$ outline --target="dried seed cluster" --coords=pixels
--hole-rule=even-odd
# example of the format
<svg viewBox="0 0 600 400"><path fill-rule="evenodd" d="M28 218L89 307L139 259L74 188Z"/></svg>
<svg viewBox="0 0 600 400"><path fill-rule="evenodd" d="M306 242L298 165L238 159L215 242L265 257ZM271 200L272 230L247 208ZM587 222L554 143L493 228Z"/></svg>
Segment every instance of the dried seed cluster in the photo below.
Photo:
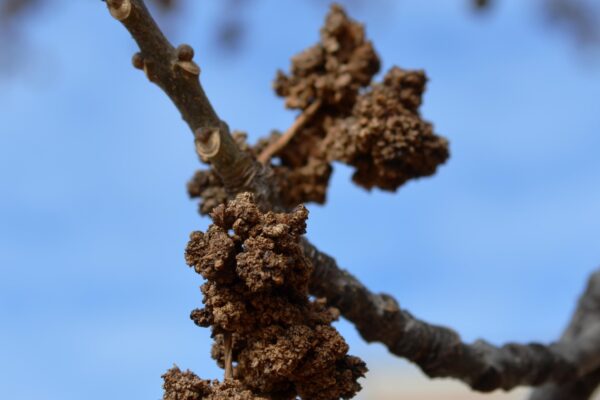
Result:
<svg viewBox="0 0 600 400"><path fill-rule="evenodd" d="M305 109L312 103L318 100L327 108L336 109L343 112L352 106L360 88L368 85L375 74L379 71L380 62L371 42L366 40L364 28L361 24L350 20L340 5L333 5L320 32L321 42L300 53L292 58L292 66L290 76L279 71L273 86L278 95L284 97L288 108Z"/></svg>
<svg viewBox="0 0 600 400"><path fill-rule="evenodd" d="M326 148L321 144L328 134L328 126L332 121L347 114L355 102L361 88L367 86L380 67L380 62L371 42L366 39L364 27L360 24L349 19L341 7L333 5L320 32L320 42L292 58L291 72L288 76L279 70L274 83L275 93L285 98L286 107L306 111L314 102L319 102L319 108L312 118L294 137L289 144L276 154L280 162L272 166L276 175L283 178L279 180L286 187L281 192L282 203L290 207L307 202L324 203L332 169ZM270 142L277 137L270 137Z"/></svg>
<svg viewBox="0 0 600 400"><path fill-rule="evenodd" d="M324 105L317 116L294 139L279 155L283 160L292 152L298 157L305 147L292 144L310 143L312 154L324 162L340 161L355 167L354 182L368 189L376 187L386 190L395 190L409 179L431 175L449 156L447 140L434 134L431 124L421 118L419 111L427 79L422 71L407 71L394 67L388 71L382 83L371 84L371 79L379 68L379 61L371 43L365 40L363 27L348 18L341 7L333 5L322 31L320 44L305 51L293 58L290 76L279 73L275 82L276 92L285 98L287 107L305 108L308 102L322 99ZM331 56L323 61L323 57L319 57L318 47ZM312 180L306 179L308 185Z"/></svg>
<svg viewBox="0 0 600 400"><path fill-rule="evenodd" d="M340 6L334 4L326 18L319 43L293 57L289 75L279 71L274 83L275 92L284 98L286 106L307 113L312 106L318 106L307 121L286 145L279 149L271 163L276 188L283 205L288 208L307 202L324 203L334 160L356 167L353 179L356 184L368 189L395 190L408 180L434 174L438 166L449 158L448 140L434 134L432 125L421 118L419 111L427 79L423 71L409 71L394 67L389 70L381 83L372 83L373 76L379 71L380 62L371 42L366 39L363 26L349 18ZM190 193L205 198L200 212L207 213L216 204L222 203L227 196L217 176L204 174L195 178ZM281 133L275 132L261 140L253 147L244 144L246 151L256 156L281 137Z"/></svg>
<svg viewBox="0 0 600 400"><path fill-rule="evenodd" d="M248 389L244 389L239 381L233 380L229 380L222 383L215 380L211 381L201 379L193 373L189 371L182 372L179 368L175 366L162 376L164 382L163 386L165 391L162 399L167 400L268 400L267 398L256 396Z"/></svg>
<svg viewBox="0 0 600 400"><path fill-rule="evenodd" d="M357 168L352 179L359 185L369 189L375 187L393 191L410 179L434 174L438 165L444 163L449 156L447 140L434 134L432 125L421 118L418 109L421 103L426 81L425 74L421 71L406 71L394 66L386 75L382 83L372 85L369 91L359 96L349 117L337 120L330 129L324 144L327 148L330 159L342 161Z"/></svg>
<svg viewBox="0 0 600 400"><path fill-rule="evenodd" d="M203 215L207 215L217 206L226 202L228 198L228 196L221 179L212 169L207 170L198 170L189 182L187 186L188 194L193 198L199 198L199 212Z"/></svg>
<svg viewBox="0 0 600 400"><path fill-rule="evenodd" d="M337 310L328 309L323 301L310 301L308 297L308 283L313 267L304 256L299 241L306 228L307 210L302 205L289 213L261 212L254 203L253 195L244 192L228 203L215 207L211 214L213 223L206 232L193 232L186 250L186 262L208 281L202 286L204 308L192 311L192 318L199 326L211 327L215 341L212 354L222 367L225 362L224 335L233 336L233 351L235 390L245 390L254 395L280 399L293 399L330 400L353 397L360 387L357 381L367 370L361 359L347 355L348 346L331 323L337 316ZM199 399L211 397L223 390L224 384L210 386L205 382L186 373L175 371L165 377L165 390L176 393L179 387L196 391Z"/></svg>

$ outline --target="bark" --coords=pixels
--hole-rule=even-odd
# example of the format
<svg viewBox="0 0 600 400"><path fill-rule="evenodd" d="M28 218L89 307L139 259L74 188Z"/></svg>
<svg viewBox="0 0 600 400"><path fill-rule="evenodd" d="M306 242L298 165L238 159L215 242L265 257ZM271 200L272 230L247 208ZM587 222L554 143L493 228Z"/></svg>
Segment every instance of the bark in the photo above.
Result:
<svg viewBox="0 0 600 400"><path fill-rule="evenodd" d="M584 293L579 300L577 308L567 328L560 339L559 343L566 351L570 350L579 368L579 379L565 385L547 384L533 391L529 400L583 400L589 398L600 383L600 354L599 350L600 332L600 271L596 271L591 277Z"/></svg>
<svg viewBox="0 0 600 400"><path fill-rule="evenodd" d="M575 381L580 376L590 385L588 374L593 375L600 366L600 270L591 277L588 289L582 298L571 329L580 332L576 340L565 340L546 346L537 343L525 344L508 343L498 348L480 339L472 344L463 343L457 333L450 329L429 324L416 318L409 312L401 309L394 298L386 294L374 294L347 271L338 268L334 259L320 252L305 240L305 252L315 266L315 271L311 284L311 291L314 295L326 297L330 304L340 309L342 315L352 322L366 341L383 343L391 353L414 362L430 377L450 377L459 379L479 391L489 391L500 388L506 390L522 385L535 386L548 382L562 383ZM546 399L538 396L535 400ZM581 311L584 304L586 312ZM582 320L589 321L581 325Z"/></svg>

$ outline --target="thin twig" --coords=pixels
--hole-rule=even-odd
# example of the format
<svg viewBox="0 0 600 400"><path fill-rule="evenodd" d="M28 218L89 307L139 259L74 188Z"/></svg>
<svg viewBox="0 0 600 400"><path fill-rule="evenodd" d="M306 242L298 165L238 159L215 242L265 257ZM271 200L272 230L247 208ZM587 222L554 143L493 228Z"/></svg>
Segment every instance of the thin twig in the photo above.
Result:
<svg viewBox="0 0 600 400"><path fill-rule="evenodd" d="M225 354L224 355L225 371L224 376L225 380L229 380L233 379L233 340L232 335L229 331L224 334L224 350Z"/></svg>
<svg viewBox="0 0 600 400"><path fill-rule="evenodd" d="M188 124L193 133L199 128L220 126L220 120L204 92L197 75L193 74L178 65L178 50L166 38L150 14L143 1L139 0L111 0L107 2L108 9L113 13L122 9L128 9L127 17L119 20L131 34L137 43L141 52L136 57L144 70L149 80L158 85L170 98L179 110L183 118Z"/></svg>
<svg viewBox="0 0 600 400"><path fill-rule="evenodd" d="M284 148L303 127L308 122L312 119L322 104L320 99L317 99L305 109L283 135L279 137L276 141L268 145L260 154L256 159L263 164L267 164L271 158Z"/></svg>
<svg viewBox="0 0 600 400"><path fill-rule="evenodd" d="M196 71L189 68L190 56L194 54L189 46L183 45L176 48L168 41L152 17L142 0L108 0L107 5L112 15L123 8L128 10L126 17L118 19L130 33L142 52L134 55L133 64L138 68L143 69L149 80L159 86L169 97L180 112L184 120L195 135L197 152L204 162L210 162L222 179L227 189L231 192L250 191L255 193L258 200L264 209L277 202L276 192L271 191L267 182L270 178L270 169L264 168L245 152L240 151L230 133L227 124L220 119L205 94Z"/></svg>

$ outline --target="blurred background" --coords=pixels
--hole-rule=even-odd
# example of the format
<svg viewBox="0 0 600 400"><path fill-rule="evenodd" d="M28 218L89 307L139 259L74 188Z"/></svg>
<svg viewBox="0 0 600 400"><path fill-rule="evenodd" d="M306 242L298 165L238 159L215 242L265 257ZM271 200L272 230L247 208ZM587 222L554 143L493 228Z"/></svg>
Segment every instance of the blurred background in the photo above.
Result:
<svg viewBox="0 0 600 400"><path fill-rule="evenodd" d="M592 270L600 265L600 108L599 2L578 0L416 1L346 1L350 16L365 23L386 70L393 65L426 71L430 79L422 113L451 144L451 158L434 177L408 183L396 193L368 192L350 183L351 169L336 164L326 206L310 206L308 237L375 291L393 294L403 306L421 319L455 328L467 342L483 337L493 343L538 341L549 342L559 337ZM162 395L160 375L174 364L206 378L222 377L209 355L210 333L189 321L189 311L201 305L200 276L187 268L182 257L189 233L209 225L186 195L185 184L199 166L190 132L166 96L129 63L136 46L124 28L110 17L102 1L0 0L0 389L4 398L58 400L123 398L159 399ZM155 1L154 9L163 28L175 45L186 41L195 48L204 87L221 117L233 128L248 131L251 143L274 128L286 129L295 117L270 90L276 69L288 69L290 56L316 42L329 3L319 0L287 1L265 0L191 1ZM428 381L416 367L389 355L382 345L362 342L352 325L342 320L337 325L355 353L367 361L370 371L359 399L523 399L527 390L487 395L471 393L463 384L448 380Z"/></svg>

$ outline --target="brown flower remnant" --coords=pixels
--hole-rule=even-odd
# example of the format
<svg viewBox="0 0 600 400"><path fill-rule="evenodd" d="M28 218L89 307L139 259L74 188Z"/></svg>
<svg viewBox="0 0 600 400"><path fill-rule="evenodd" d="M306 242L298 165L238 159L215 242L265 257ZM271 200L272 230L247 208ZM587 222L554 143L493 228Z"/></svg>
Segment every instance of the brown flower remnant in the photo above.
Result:
<svg viewBox="0 0 600 400"><path fill-rule="evenodd" d="M253 395L281 399L331 400L352 397L361 388L357 381L367 370L361 359L347 355L348 346L331 323L337 317L338 311L326 308L324 301L310 301L308 297L308 283L313 267L303 254L299 241L305 231L308 211L301 205L289 213L261 212L255 204L253 194L243 193L225 205L218 205L211 214L214 223L205 232L192 232L186 252L186 262L208 281L202 286L204 308L192 312L192 319L200 326L211 327L215 341L213 355L221 366L226 366L225 355L229 350L225 344L226 338L233 338L232 355L235 387L250 391ZM206 388L207 384L175 371L176 383L187 390L191 387ZM195 389L199 399L207 398L206 389ZM171 383L169 388L178 387Z"/></svg>
<svg viewBox="0 0 600 400"><path fill-rule="evenodd" d="M407 71L394 67L388 71L382 83L372 85L370 91L360 95L349 118L338 120L331 128L325 143L329 150L329 157L334 160L338 160L356 167L353 179L357 184L366 188L378 187L385 190L393 191L410 179L434 174L438 165L443 164L449 156L448 143L446 139L434 134L432 125L421 118L418 110L421 104L427 76L421 71Z"/></svg>
<svg viewBox="0 0 600 400"><path fill-rule="evenodd" d="M325 108L339 108L344 111L353 104L360 88L366 86L371 82L371 78L379 71L380 62L371 42L366 40L363 25L349 19L341 6L333 4L321 32L321 42L305 50L292 58L292 66L290 75L285 75L282 71L278 72L274 85L275 92L286 99L287 108L306 109L313 101L320 100Z"/></svg>
<svg viewBox="0 0 600 400"><path fill-rule="evenodd" d="M228 196L221 179L213 170L198 170L188 183L187 187L188 193L191 198L200 198L199 209L199 213L203 215L209 214L211 210L217 206L226 202L228 198Z"/></svg>
<svg viewBox="0 0 600 400"><path fill-rule="evenodd" d="M283 206L289 209L306 202L324 203L334 160L355 166L354 182L367 189L375 187L385 190L395 190L408 180L434 174L438 166L449 158L448 140L434 134L432 125L421 118L419 110L427 79L423 71L408 71L395 67L389 70L382 83L371 83L371 79L379 70L380 62L371 42L366 40L364 27L349 18L340 6L333 5L322 28L320 42L292 58L291 72L287 75L279 70L274 86L276 93L285 98L287 108L301 109L302 123L284 134L275 131L252 147L236 137L238 145L253 156L267 162L272 155L270 166L273 172L274 185ZM206 171L197 173L189 187L190 195L203 198L200 210L203 215L229 198L216 174Z"/></svg>
<svg viewBox="0 0 600 400"><path fill-rule="evenodd" d="M267 398L255 396L251 391L244 389L238 381L226 381L222 383L201 379L193 373L189 371L182 372L179 368L175 366L162 376L164 382L163 386L165 391L163 398L165 400L200 400L204 399L209 400L268 400Z"/></svg>
<svg viewBox="0 0 600 400"><path fill-rule="evenodd" d="M283 166L291 170L290 175L294 175L308 164L307 159L322 169L331 170L330 161L340 161L358 168L353 178L356 183L368 189L376 187L386 190L395 190L409 179L432 175L449 156L447 141L433 133L431 124L421 119L419 112L426 81L423 71L407 71L394 67L387 74L382 83L371 84L372 77L379 69L379 61L371 43L366 41L363 26L349 19L340 6L334 4L321 31L321 43L306 50L293 58L290 77L279 72L275 82L275 91L285 98L287 107L305 110L311 102L319 101L323 104L318 115L303 129L278 154ZM316 188L322 195L318 200L324 200L329 176L324 179L315 171L312 176L304 172L301 177L305 187ZM309 201L315 199L296 196L292 200ZM360 93L360 89L368 87L365 93ZM276 170L283 167L275 166Z"/></svg>
<svg viewBox="0 0 600 400"><path fill-rule="evenodd" d="M284 97L288 108L300 109L305 113L314 102L319 102L318 109L282 150L276 153L281 163L273 166L276 176L282 176L281 183L290 182L289 190L282 190L282 201L288 206L292 207L303 202L310 202L324 203L326 191L332 169L320 144L327 133L325 128L326 120L348 114L352 108L360 89L367 86L373 77L379 70L380 62L371 42L366 40L364 26L350 19L339 5L333 5L321 30L321 38L320 42L292 58L291 72L288 76L279 70L273 86L278 95ZM269 141L278 139L272 136Z"/></svg>

